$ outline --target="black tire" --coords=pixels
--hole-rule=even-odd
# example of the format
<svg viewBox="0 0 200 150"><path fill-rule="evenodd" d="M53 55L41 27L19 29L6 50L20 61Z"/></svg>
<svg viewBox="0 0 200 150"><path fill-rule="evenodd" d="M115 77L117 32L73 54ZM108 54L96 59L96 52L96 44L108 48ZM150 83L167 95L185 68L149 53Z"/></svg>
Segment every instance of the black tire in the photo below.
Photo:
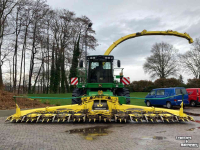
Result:
<svg viewBox="0 0 200 150"><path fill-rule="evenodd" d="M172 108L171 102L167 102L166 105L167 108L170 109Z"/></svg>
<svg viewBox="0 0 200 150"><path fill-rule="evenodd" d="M72 97L79 97L84 95L84 93L83 89L75 88L72 93ZM82 100L81 102L81 98L75 98L73 99L72 100L72 104L81 104Z"/></svg>
<svg viewBox="0 0 200 150"><path fill-rule="evenodd" d="M118 89L116 94L118 95L116 96L121 96L130 97L130 93L128 89L126 88L121 88L123 89ZM126 104L130 104L130 98L126 98Z"/></svg>
<svg viewBox="0 0 200 150"><path fill-rule="evenodd" d="M190 103L191 106L194 107L196 106L196 101L192 100Z"/></svg>
<svg viewBox="0 0 200 150"><path fill-rule="evenodd" d="M150 101L148 100L146 103L147 107L150 107L151 105Z"/></svg>

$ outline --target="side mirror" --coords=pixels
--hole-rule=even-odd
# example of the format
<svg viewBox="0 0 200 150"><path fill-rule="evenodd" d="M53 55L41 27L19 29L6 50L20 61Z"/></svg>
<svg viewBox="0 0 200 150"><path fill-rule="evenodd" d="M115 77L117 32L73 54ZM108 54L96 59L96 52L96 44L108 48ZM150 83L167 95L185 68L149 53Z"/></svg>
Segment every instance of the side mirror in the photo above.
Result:
<svg viewBox="0 0 200 150"><path fill-rule="evenodd" d="M83 60L80 60L79 65L80 68L83 68Z"/></svg>
<svg viewBox="0 0 200 150"><path fill-rule="evenodd" d="M121 63L120 60L117 60L117 67L121 67Z"/></svg>

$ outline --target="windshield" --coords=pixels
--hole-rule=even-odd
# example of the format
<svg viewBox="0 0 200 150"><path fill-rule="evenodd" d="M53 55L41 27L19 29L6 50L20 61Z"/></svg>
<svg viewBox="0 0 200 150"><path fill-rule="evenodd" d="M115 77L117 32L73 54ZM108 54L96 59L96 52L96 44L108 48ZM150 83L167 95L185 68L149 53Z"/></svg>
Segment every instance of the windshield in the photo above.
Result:
<svg viewBox="0 0 200 150"><path fill-rule="evenodd" d="M91 61L90 63L89 61L89 67L88 78L88 82L91 83L109 83L113 82L112 67L112 62L108 62L107 60L107 62L99 61L100 62L95 61Z"/></svg>
<svg viewBox="0 0 200 150"><path fill-rule="evenodd" d="M95 69L101 66L98 65L101 63L103 67L103 69L111 69L111 62L91 62L91 66L90 64L91 68L90 66L91 69Z"/></svg>

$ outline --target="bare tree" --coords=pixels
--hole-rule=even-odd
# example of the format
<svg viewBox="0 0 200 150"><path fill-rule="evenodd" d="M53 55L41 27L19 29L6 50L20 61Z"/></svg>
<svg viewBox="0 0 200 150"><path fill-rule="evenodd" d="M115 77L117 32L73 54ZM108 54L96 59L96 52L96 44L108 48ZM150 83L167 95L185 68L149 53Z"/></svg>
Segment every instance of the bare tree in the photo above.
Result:
<svg viewBox="0 0 200 150"><path fill-rule="evenodd" d="M32 78L35 62L35 57L38 52L38 47L36 47L40 44L41 40L41 36L40 35L42 31L43 23L44 20L43 20L48 11L49 11L48 7L49 6L45 4L45 1L39 0L38 0L34 3L33 8L34 15L33 17L34 21L32 23L32 30L31 28L32 35L31 40L32 38L31 45L31 56L30 63L29 74L29 78L28 89L29 93L31 93L32 87Z"/></svg>
<svg viewBox="0 0 200 150"><path fill-rule="evenodd" d="M180 65L182 66L183 70L184 71L189 74L192 74L196 79L200 79L200 38L196 38L193 44L191 45L193 46L192 49L183 54L179 54Z"/></svg>
<svg viewBox="0 0 200 150"><path fill-rule="evenodd" d="M22 72L24 69L23 76L23 92L25 91L24 86L25 88L25 72L26 70L25 65L25 61L26 53L27 43L29 28L30 25L33 20L33 18L32 18L34 13L31 13L31 8L32 4L31 1L27 0L25 2L21 3L20 4L22 8L22 11L20 15L21 15L23 19L22 24L22 33L21 37L22 41L21 43L22 47L21 54L21 59L20 68L19 79L18 92L18 94L20 89L22 77Z"/></svg>
<svg viewBox="0 0 200 150"><path fill-rule="evenodd" d="M85 31L88 25L91 20L85 16L80 17L76 17L75 13L64 9L60 10L54 10L50 9L45 0L0 0L0 90L3 86L2 73L1 69L4 62L8 60L11 65L10 76L12 76L12 80L9 84L13 86L14 92L18 90L19 94L22 90L24 94L27 91L27 86L30 93L37 87L44 93L52 92L52 86L53 88L53 92L68 92L69 86L68 80L69 76L69 70L71 66L74 49L78 37L80 41L79 43L80 54L79 59L84 56L83 52L84 50L84 46L87 45L89 49L95 49L97 42L96 38L94 37L95 31L90 28L88 31L87 37L85 37ZM3 78L7 79L6 73ZM87 40L87 44L85 44L85 40ZM23 83L23 88L21 87Z"/></svg>
<svg viewBox="0 0 200 150"><path fill-rule="evenodd" d="M145 73L147 73L151 75L151 78L159 77L160 78L166 78L170 76L176 76L178 71L177 66L177 62L175 58L177 50L173 48L173 46L169 44L162 42L163 43L158 43L154 44L151 50L152 54L151 56L146 58L146 61L144 65L143 66Z"/></svg>

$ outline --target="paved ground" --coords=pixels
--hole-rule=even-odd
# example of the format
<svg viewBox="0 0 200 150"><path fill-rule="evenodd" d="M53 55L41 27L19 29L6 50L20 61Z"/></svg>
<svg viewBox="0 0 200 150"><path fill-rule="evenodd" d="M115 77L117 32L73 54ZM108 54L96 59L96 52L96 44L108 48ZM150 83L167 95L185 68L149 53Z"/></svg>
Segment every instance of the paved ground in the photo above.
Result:
<svg viewBox="0 0 200 150"><path fill-rule="evenodd" d="M181 143L185 143L185 140L176 140L175 137L178 136L192 136L192 140L189 140L189 143L200 143L200 123L192 122L188 123L176 124L178 123L170 124L146 124L137 124L133 123L121 124L110 123L106 124L102 123L98 123L86 124L80 123L72 124L74 123L56 124L58 123L44 124L41 123L37 124L15 123L5 123L6 116L13 113L12 111L0 111L0 150L9 149L24 149L28 150L35 149L75 149L87 150L92 149L99 149L104 150L109 149L113 150L120 149L147 149L151 150L156 149L162 150L163 149L190 149L188 148L179 147ZM185 109L185 111L195 113L200 113L200 107L193 109ZM194 116L195 120L200 120L200 116Z"/></svg>

